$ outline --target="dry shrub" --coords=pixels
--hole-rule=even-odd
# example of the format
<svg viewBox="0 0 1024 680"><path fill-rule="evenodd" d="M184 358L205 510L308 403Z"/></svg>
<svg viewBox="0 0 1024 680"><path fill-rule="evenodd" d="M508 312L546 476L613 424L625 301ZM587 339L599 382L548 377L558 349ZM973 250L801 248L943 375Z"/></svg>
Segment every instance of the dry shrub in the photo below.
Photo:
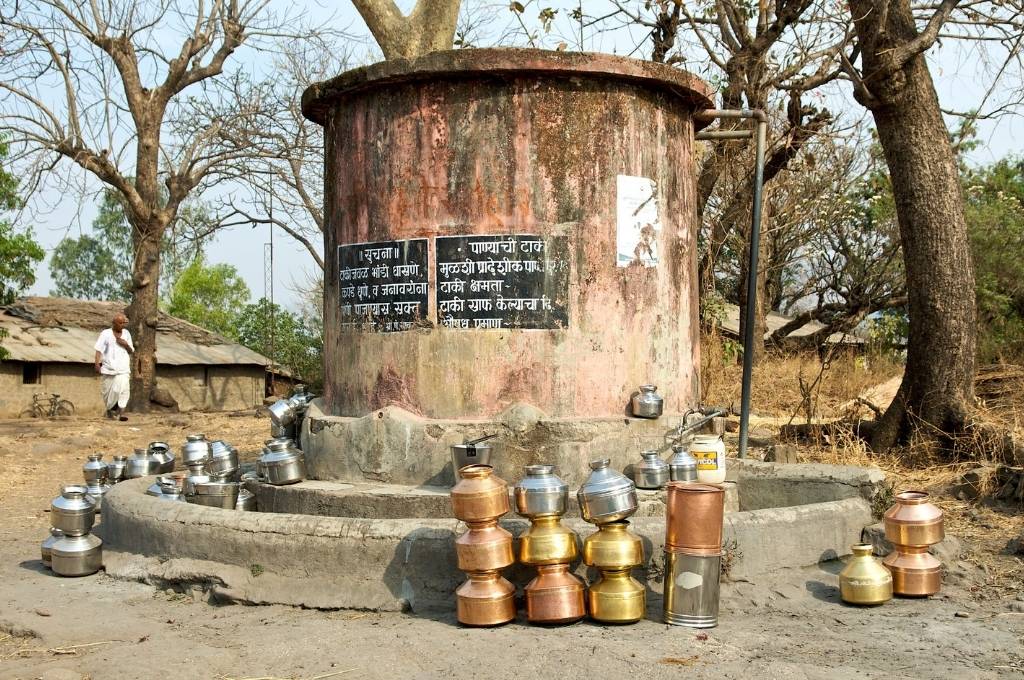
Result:
<svg viewBox="0 0 1024 680"><path fill-rule="evenodd" d="M806 396L801 389L801 377L805 384L811 384L821 373L821 378L813 389L811 410L814 418L827 418L840 416L840 407L869 389L901 373L902 367L891 360L877 356L860 356L847 351L838 351L826 363L814 352L791 354L768 352L761 362L754 367L752 382L752 411L763 416L789 417L796 413L803 419ZM702 402L711 405L732 405L738 409L742 385L742 366L733 350L735 343L716 332L702 336L701 386Z"/></svg>

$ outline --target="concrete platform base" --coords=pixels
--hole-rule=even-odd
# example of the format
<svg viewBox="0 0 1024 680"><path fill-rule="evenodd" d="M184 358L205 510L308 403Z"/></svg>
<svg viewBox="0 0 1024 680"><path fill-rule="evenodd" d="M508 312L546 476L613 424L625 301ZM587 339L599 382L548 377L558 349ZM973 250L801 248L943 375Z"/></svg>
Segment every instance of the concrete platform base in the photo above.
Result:
<svg viewBox="0 0 1024 680"><path fill-rule="evenodd" d="M200 586L215 598L248 603L278 603L308 607L427 611L452 608L454 590L464 578L455 566L454 539L466 528L456 520L439 517L347 517L269 512L247 513L158 500L143 493L152 480L145 478L117 484L105 497L102 523L97 532L104 540L105 568L110 575L153 583ZM805 566L846 554L872 520L870 503L862 494L881 473L850 468L835 468L831 474L850 479L830 486L834 498L814 503L745 510L743 466L737 466L739 511L727 514L724 529L728 578L741 579L783 568ZM662 591L664 516L634 517L631 529L643 539L647 563L634 573L654 594ZM440 509L445 490L406 490L389 494L395 506L431 515ZM350 510L363 506L365 514L377 514L385 506L380 491L346 494ZM520 587L533 576L531 569L518 566L506 570L506 576ZM596 529L578 518L568 517L563 522L584 538ZM509 519L501 523L517 537L527 526L526 520ZM290 492L275 490L277 501L289 494L296 500L305 493L297 486ZM767 502L771 485L763 480L758 502ZM587 577L587 567L577 564L576 573ZM787 481L774 488L799 490ZM764 480L772 479L771 470L760 469ZM402 495L416 500L394 503ZM791 500L779 490L775 499Z"/></svg>

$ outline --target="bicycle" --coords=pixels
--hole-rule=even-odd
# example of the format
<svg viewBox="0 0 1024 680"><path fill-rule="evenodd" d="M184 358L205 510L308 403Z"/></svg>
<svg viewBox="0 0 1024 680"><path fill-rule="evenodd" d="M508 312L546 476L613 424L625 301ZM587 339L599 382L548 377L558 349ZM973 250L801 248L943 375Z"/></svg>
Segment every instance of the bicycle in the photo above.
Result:
<svg viewBox="0 0 1024 680"><path fill-rule="evenodd" d="M60 394L52 393L48 395L45 393L37 393L33 395L31 406L21 413L22 417L43 418L53 418L59 416L70 416L74 414L75 410L74 404L69 400L60 398Z"/></svg>

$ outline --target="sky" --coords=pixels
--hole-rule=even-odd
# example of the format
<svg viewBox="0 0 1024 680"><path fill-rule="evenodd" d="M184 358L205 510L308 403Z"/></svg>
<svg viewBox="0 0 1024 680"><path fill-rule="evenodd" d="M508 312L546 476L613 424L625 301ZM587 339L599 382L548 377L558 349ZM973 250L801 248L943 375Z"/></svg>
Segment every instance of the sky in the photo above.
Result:
<svg viewBox="0 0 1024 680"><path fill-rule="evenodd" d="M53 287L48 264L49 254L62 238L90 232L89 226L96 213L96 202L88 199L81 201L77 197L49 188L34 198L36 209L32 223L36 237L47 251L47 260L38 267L37 281L28 293L47 296ZM248 285L254 300L265 295L264 245L270 240L267 228L236 227L218 232L206 249L207 261L234 265ZM971 108L985 95L985 83L975 75L979 68L979 55L943 46L932 50L929 59L941 104L946 108L961 110ZM300 303L299 290L315 274L316 266L308 251L279 231L274 237L275 262L274 291L276 301L291 309L297 309ZM1013 115L979 123L980 146L970 153L969 161L976 164L989 163L1011 154L1024 155L1024 116ZM336 27L365 41L356 51L369 55L373 50L368 31L349 1L343 0L330 5L309 4L306 8L313 20ZM624 53L629 51L628 36L618 38L606 36L585 37L588 49ZM836 92L827 96L828 108L855 117L863 115L863 109L853 101L848 92ZM251 49L244 49L237 55L247 67L257 72L267 65L266 57ZM406 10L413 4L411 0L397 3ZM89 186L95 191L100 185L93 180ZM507 3L499 3L493 7L507 8ZM1014 82L1014 77L1009 77L1003 85ZM287 0L273 0L278 5ZM1021 86L1016 73L1016 86ZM995 98L1005 93L996 91Z"/></svg>

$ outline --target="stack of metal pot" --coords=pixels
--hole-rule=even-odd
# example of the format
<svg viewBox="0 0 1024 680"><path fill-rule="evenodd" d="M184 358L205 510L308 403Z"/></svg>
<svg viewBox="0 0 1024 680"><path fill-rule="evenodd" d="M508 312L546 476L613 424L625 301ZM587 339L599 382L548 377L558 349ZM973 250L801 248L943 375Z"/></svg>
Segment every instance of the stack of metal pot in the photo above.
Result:
<svg viewBox="0 0 1024 680"><path fill-rule="evenodd" d="M584 582L569 572L570 563L578 557L576 533L561 525L561 517L567 509L568 497L568 485L554 474L554 465L526 465L526 477L517 483L514 489L516 513L531 520L531 526L520 538L519 562L536 567L538 574L525 588L527 618L531 623L560 624L575 622L586 614Z"/></svg>
<svg viewBox="0 0 1024 680"><path fill-rule="evenodd" d="M112 461L107 463L108 475L108 482L113 485L126 479L127 456L123 455L114 455Z"/></svg>
<svg viewBox="0 0 1024 680"><path fill-rule="evenodd" d="M124 475L124 479L133 479L158 474L167 467L167 462L164 457L149 449L136 448L133 455L127 458L125 462ZM173 469L173 458L171 461L171 469Z"/></svg>
<svg viewBox="0 0 1024 680"><path fill-rule="evenodd" d="M102 460L102 454L89 454L87 462L83 465L83 476L86 484L87 492L94 500L96 512L100 512L102 507L102 501L105 494L110 488L107 482L109 474L108 466Z"/></svg>
<svg viewBox="0 0 1024 680"><path fill-rule="evenodd" d="M610 468L610 459L604 459L590 462L591 473L577 493L582 518L598 526L598 531L586 538L583 548L584 563L599 569L600 578L589 586L588 605L591 618L598 621L613 623L632 623L640 620L644 615L646 607L645 588L630 575L632 569L643 564L644 557L641 539L629 532L627 518L637 511L638 501L634 483L622 474Z"/></svg>
<svg viewBox="0 0 1024 680"><path fill-rule="evenodd" d="M260 476L268 483L274 485L286 485L303 481L306 474L303 452L296 446L294 441L286 437L277 437L266 441L257 465L257 470Z"/></svg>
<svg viewBox="0 0 1024 680"><path fill-rule="evenodd" d="M929 553L929 547L944 540L944 523L942 511L929 501L929 494L921 491L904 491L896 495L894 505L885 512L883 519L886 537L894 546L894 550L883 559L883 564L892 573L892 589L894 594L904 596L929 596L939 592L941 585L941 562Z"/></svg>
<svg viewBox="0 0 1024 680"><path fill-rule="evenodd" d="M295 385L292 396L278 400L268 408L271 419L271 435L275 438L289 438L297 443L300 439L302 424L307 409L314 396L306 390L304 385Z"/></svg>
<svg viewBox="0 0 1024 680"><path fill-rule="evenodd" d="M238 466L237 452L223 441L209 442L203 434L187 435L182 451L183 462L190 471L183 484L184 499L189 503L225 509L235 509L239 494L239 483L229 478L237 472ZM215 449L217 453L216 459L214 453Z"/></svg>
<svg viewBox="0 0 1024 680"><path fill-rule="evenodd" d="M453 515L468 525L468 530L456 540L456 551L459 569L467 573L468 580L456 590L457 618L461 624L476 626L490 626L502 624L514 619L516 612L514 600L515 587L501 575L501 570L514 563L512 535L498 525L498 519L509 511L510 507L507 482L495 476L490 465L470 465L459 470L460 479L450 492Z"/></svg>
<svg viewBox="0 0 1024 680"><path fill-rule="evenodd" d="M51 568L54 573L64 576L82 576L94 573L102 567L102 540L90 533L95 521L96 503L84 485L67 485L62 488L61 494L51 502L51 535L41 543L41 555L43 563Z"/></svg>
<svg viewBox="0 0 1024 680"><path fill-rule="evenodd" d="M718 622L720 574L722 551L722 532L724 516L724 488L718 485L680 482L670 482L667 488L666 515L664 609L664 621L669 624L701 628L715 627Z"/></svg>

